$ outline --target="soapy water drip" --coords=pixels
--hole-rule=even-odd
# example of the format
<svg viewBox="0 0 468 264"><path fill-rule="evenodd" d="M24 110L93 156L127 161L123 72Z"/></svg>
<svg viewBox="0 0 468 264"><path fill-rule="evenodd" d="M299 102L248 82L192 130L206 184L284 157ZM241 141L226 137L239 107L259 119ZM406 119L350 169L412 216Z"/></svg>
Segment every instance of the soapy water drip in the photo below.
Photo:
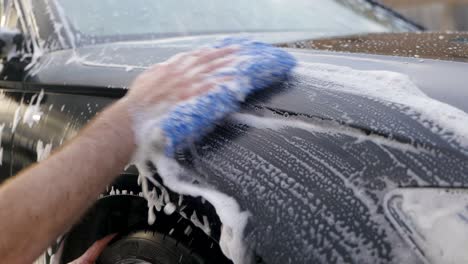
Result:
<svg viewBox="0 0 468 264"><path fill-rule="evenodd" d="M40 162L48 158L52 150L52 145L51 143L47 144L44 145L44 142L41 140L40 139L37 143L36 150L37 158L37 162Z"/></svg>
<svg viewBox="0 0 468 264"><path fill-rule="evenodd" d="M39 122L41 117L43 113L40 106L42 99L43 101L44 94L44 90L40 90L42 91L38 94L34 94L23 116L23 124L27 124L30 128L35 124Z"/></svg>
<svg viewBox="0 0 468 264"><path fill-rule="evenodd" d="M247 222L250 213L246 211L242 211L235 199L208 186L196 185L189 181L189 182L180 179L186 176L188 172L184 171L184 168L173 159L166 156L161 152L154 152L148 149L144 150L141 149L140 154L144 154L145 158L149 156L151 161L155 164L158 169L158 173L164 181L164 185L179 194L195 197L203 197L214 206L222 224L222 230L220 238L220 246L224 254L235 263L245 263L248 256L247 249L243 241L243 231ZM148 220L149 224L155 223L156 219L153 209L157 209L161 204L160 196L155 199L154 192L153 193L148 190L148 181L155 185L160 185L147 168L145 164L137 163L136 165L140 173L144 198L148 200L149 211ZM199 221L196 215L192 215L190 220L209 235L209 228L204 219L203 223ZM158 141L162 139L155 139Z"/></svg>

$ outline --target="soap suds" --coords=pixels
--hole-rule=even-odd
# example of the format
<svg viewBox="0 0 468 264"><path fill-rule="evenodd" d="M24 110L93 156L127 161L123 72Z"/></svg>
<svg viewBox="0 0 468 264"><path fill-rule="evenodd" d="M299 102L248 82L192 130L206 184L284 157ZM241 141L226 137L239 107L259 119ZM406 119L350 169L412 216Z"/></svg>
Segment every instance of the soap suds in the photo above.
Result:
<svg viewBox="0 0 468 264"><path fill-rule="evenodd" d="M376 135L369 135L360 130L338 124L333 122L309 123L298 120L261 117L253 115L236 113L227 118L236 122L260 129L264 129L279 130L293 127L302 129L312 133L322 133L332 135L344 135L356 138L356 143L359 143L367 141L371 141L377 144L415 153L417 154L427 152L427 150L415 148L414 146L389 139L385 137Z"/></svg>
<svg viewBox="0 0 468 264"><path fill-rule="evenodd" d="M138 148L135 158L135 163L140 172L140 180L142 181L144 197L148 200L149 214L148 222L153 223L155 219L154 210L159 208L160 198L157 194L149 192L147 188L148 180L157 185L152 173L146 169L146 161L151 161L155 166L165 185L177 193L197 197L201 197L213 205L220 219L222 226L220 241L220 246L224 254L236 263L245 263L248 257L248 247L244 240L244 229L250 216L250 212L242 210L235 199L208 186L201 184L196 185L186 178L196 179L197 175L184 169L177 161L164 155L165 138L159 127L160 119L157 114L149 115L153 118L148 119L140 114L136 127ZM330 126L316 125L298 121L271 119L241 114L235 114L230 117L242 124L265 130L271 129L278 130L289 127L296 127L314 133L323 133L349 136L355 138L357 142L370 141L380 145L416 153L425 152L410 145L401 143L382 137L372 135L370 136L357 129L346 129L342 126ZM327 162L321 161L324 166L340 177L347 188L353 192L353 197L357 197L368 208L373 212L377 212L378 208L372 200L344 175ZM209 225L203 216L195 214L188 216L194 224L206 232ZM365 249L356 255L357 259L367 259L366 253L371 252L373 244L366 244L360 239L356 239L360 249ZM347 235L351 238L355 234L348 231L348 227L339 223L334 223L335 229L341 234ZM410 93L416 96L424 96L416 87L410 86L411 82L403 79L400 84L410 87ZM310 198L304 196L293 188L289 188L290 192L296 195L300 201L308 204ZM385 222L384 216L378 215L371 218L377 222ZM383 82L392 83L400 76L391 76ZM291 206L288 211L290 216L294 217L295 209ZM381 233L388 233L389 226L381 227ZM298 162L305 168L313 169L304 162ZM329 216L328 220L330 225L335 221ZM289 185L289 183L278 182L279 185ZM226 175L227 178L233 175ZM393 239L398 239L388 235Z"/></svg>
<svg viewBox="0 0 468 264"><path fill-rule="evenodd" d="M143 196L148 200L148 223L153 224L156 220L155 210L159 212L163 208L171 213L172 207L165 208L170 202L165 188L153 178L153 173L147 169L146 165L148 160L154 164L166 187L179 194L195 197L201 197L213 205L224 229L230 232L222 232L220 238L220 246L224 254L236 264L245 263L249 255L248 248L243 240L243 233L250 213L242 210L235 199L208 186L197 185L190 181L182 180L189 178L193 180L196 176L192 175L178 164L176 160L165 155L165 147L171 137L165 137L161 127L161 121L168 116L163 115L173 106L169 104L160 104L145 112L139 112L137 107L130 110L134 119L134 130L138 148L134 156L134 162L140 173L139 180L142 186ZM180 214L202 230L209 235L211 231L208 220L206 216L199 216L194 212L190 215L186 215L180 208ZM240 85L226 84L226 88L231 90L238 96L238 100L243 100L247 92L241 91L248 80L243 80ZM156 189L149 191L149 181L163 192L158 195ZM187 104L198 104L197 97L185 102ZM228 73L234 68L226 67L221 72ZM236 59L236 63L244 62L245 58L241 57ZM221 87L213 92L222 93ZM215 115L222 115L222 111L218 113L211 113ZM177 203L181 204L181 198Z"/></svg>
<svg viewBox="0 0 468 264"><path fill-rule="evenodd" d="M202 216L203 222L200 221L196 213L196 211L195 210L190 218L190 219L195 226L196 226L205 232L206 234L211 235L211 230L209 224L208 219L206 216Z"/></svg>
<svg viewBox="0 0 468 264"><path fill-rule="evenodd" d="M355 226L336 212L323 207L324 202L315 198L316 193L307 193L309 186L301 186L300 179L292 177L260 155L254 154L236 160L240 165L263 168L266 176L271 176L271 184L285 190L285 198L295 198L299 202L294 206L289 205L283 210L292 218L304 219L303 226L310 229L309 233L290 235L303 241L304 248L312 245L311 234L327 236L324 242L343 247L355 259L365 261L375 259L377 253L397 259L411 259L407 249L399 245L404 244L385 218L380 209L382 193L396 187L396 183L388 180L382 174L382 188L368 193L364 181L360 176L365 168L353 172L351 165L340 161L340 157L333 156L326 152L321 152L319 146L312 146L300 136L288 137L278 132L291 128L305 130L307 135L314 134L331 135L340 138L346 137L355 140L356 145L371 146L381 150L396 164L403 168L407 167L394 152L410 156L435 156L430 150L399 142L393 139L371 134L333 122L316 124L288 118L268 118L245 114L234 114L229 117L233 123L246 125L259 130L275 130L274 137L279 138L294 150L287 153L278 151L271 146L257 146L259 149L276 153L278 159L285 157L289 160L287 166L297 166L295 172L320 182L327 187L326 192L341 191L345 202L357 202L353 204L360 213L368 215L369 225L359 223ZM149 214L148 221L153 224L156 220L155 211L166 210L167 202L163 200L164 195L148 189L148 180L156 186L160 186L146 166L148 160L155 165L165 185L176 193L203 198L213 205L222 223L220 245L224 254L236 263L244 263L249 249L244 241L243 233L251 212L242 210L235 199L207 185L201 184L193 184L191 180L198 179L196 173L187 170L175 160L164 155L164 137L159 127L158 115L151 115L150 122L144 122L136 128L138 148L134 162L140 172L140 180L143 187L143 195L148 201ZM326 89L338 90L374 99L385 104L401 104L401 110L413 117L412 113L419 113L423 115L414 117L419 122L431 121L454 133L440 134L447 141L468 147L467 135L468 129L462 126L468 122L466 113L430 98L420 91L408 77L398 73L377 71L358 71L350 68L319 64L304 64L295 71L305 83L309 77L331 83ZM195 225L202 229L209 226L204 217L195 213L188 215L181 212L185 217L189 217ZM221 153L212 159L219 159L214 168L228 167L227 172L233 172L234 161L221 161L225 157ZM424 179L414 172L407 169L407 175L401 177L416 178L419 183L426 183ZM375 233L376 238L383 238L378 243L363 236L368 229ZM240 147L233 142L222 146L234 153ZM342 252L330 248L331 255L344 262ZM272 211L277 212L286 201L269 197L277 202ZM324 231L324 227L332 227L336 235L346 239L337 239ZM305 213L295 206L302 203L310 209ZM317 258L326 261L326 256L311 248L309 250L317 253ZM227 173L225 177L231 177L236 184L242 181L234 175ZM322 216L320 211L313 211L322 206L327 213ZM319 225L313 224L310 219L318 219L323 222ZM248 148L237 151L243 153L252 153ZM384 248L383 243L390 243L394 248ZM322 171L318 171L314 164L320 164ZM361 157L357 155L356 162L362 162ZM309 211L317 215L308 218ZM377 166L364 161L369 167ZM353 246L346 243L353 240ZM139 116L145 121L147 116ZM347 166L342 171L340 165ZM356 175L349 175L350 171ZM266 179L255 179L261 181Z"/></svg>
<svg viewBox="0 0 468 264"><path fill-rule="evenodd" d="M30 128L35 124L39 122L43 113L40 106L42 100L44 96L44 92L42 89L41 92L38 94L33 95L33 96L24 114L23 119L23 124L27 124Z"/></svg>
<svg viewBox="0 0 468 264"><path fill-rule="evenodd" d="M410 245L414 246L415 253L422 251L421 257L431 263L468 263L468 253L465 248L468 243L468 222L466 216L468 216L468 191L461 189L435 189L427 188L425 189L398 189L386 195L385 208L386 213L392 221L395 226Z"/></svg>
<svg viewBox="0 0 468 264"><path fill-rule="evenodd" d="M40 162L48 158L50 155L52 149L52 145L51 143L44 145L43 141L39 140L36 147L37 161L38 162Z"/></svg>
<svg viewBox="0 0 468 264"><path fill-rule="evenodd" d="M171 215L176 211L176 207L173 203L169 203L165 205L163 210L166 215Z"/></svg>
<svg viewBox="0 0 468 264"><path fill-rule="evenodd" d="M21 114L21 110L23 103L23 99L22 97L20 105L16 108L13 119L12 124L12 132L14 133L20 121L22 120L22 123L27 125L30 128L41 120L43 114L45 114L41 111L41 107L40 105L44 97L44 92L43 90L38 94L34 94L31 99L22 117ZM50 105L49 110L53 109Z"/></svg>
<svg viewBox="0 0 468 264"><path fill-rule="evenodd" d="M449 143L456 146L462 146L465 150L466 155L468 151L468 114L461 110L452 106L433 99L424 94L406 75L394 72L384 71L367 71L357 70L347 67L316 63L303 63L295 69L295 73L306 81L311 79L329 83L327 89L337 90L370 98L379 100L383 104L395 106L395 104L401 105L400 110L429 129L435 131L441 137Z"/></svg>
<svg viewBox="0 0 468 264"><path fill-rule="evenodd" d="M202 197L213 205L223 225L223 230L230 230L230 232L222 232L220 239L220 246L224 254L235 263L245 263L248 256L247 248L243 241L243 231L250 213L246 211L242 211L237 203L233 198L226 195L207 186L195 185L191 182L187 182L181 179L181 175L187 175L188 172L183 169L175 160L165 156L162 150L158 151L150 150L153 144L139 145L139 149L135 156L135 160L140 161L135 163L140 173L142 184L144 197L148 200L149 214L148 223L154 223L155 217L153 209L162 209L161 197L156 194L155 190L148 192L148 180L155 184L159 184L153 177L152 173L146 169L145 160L150 159L156 166L159 174L168 188L180 194L196 197ZM202 223L198 218L197 214L190 216L193 223L207 233L210 234L209 224L206 217L202 217ZM156 136L152 142L159 144L164 140ZM158 132L153 135L160 135Z"/></svg>

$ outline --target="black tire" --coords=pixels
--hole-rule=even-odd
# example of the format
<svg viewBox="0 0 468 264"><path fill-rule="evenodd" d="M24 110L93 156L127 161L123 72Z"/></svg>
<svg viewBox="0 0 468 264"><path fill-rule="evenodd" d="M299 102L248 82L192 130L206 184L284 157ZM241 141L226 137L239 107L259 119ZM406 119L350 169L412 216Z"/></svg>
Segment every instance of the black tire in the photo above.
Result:
<svg viewBox="0 0 468 264"><path fill-rule="evenodd" d="M161 263L176 264L180 263L231 264L233 263L224 256L215 237L219 237L215 224L209 226L213 228L211 235L207 235L204 231L176 212L168 216L163 212L156 212L156 222L152 225L148 225L148 212L147 201L139 196L125 195L101 198L88 212L76 226L67 234L63 244L63 252L60 258L60 263L68 263L73 261L84 254L94 242L110 234L118 234L104 251L96 263L100 264L117 263L121 264L142 263ZM189 208L185 208L185 212L190 216L192 212Z"/></svg>
<svg viewBox="0 0 468 264"><path fill-rule="evenodd" d="M122 238L111 245L103 252L97 262L99 264L134 264L138 263L159 264L171 264L175 263L186 264L194 264L205 263L199 255L181 243L171 237L156 232L146 231L139 231Z"/></svg>

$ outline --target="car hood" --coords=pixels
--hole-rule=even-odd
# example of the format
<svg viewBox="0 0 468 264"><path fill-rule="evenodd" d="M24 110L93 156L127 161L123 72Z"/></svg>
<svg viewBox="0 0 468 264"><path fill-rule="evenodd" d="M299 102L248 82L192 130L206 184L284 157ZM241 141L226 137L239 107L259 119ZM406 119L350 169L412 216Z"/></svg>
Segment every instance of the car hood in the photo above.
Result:
<svg viewBox="0 0 468 264"><path fill-rule="evenodd" d="M273 89L252 96L250 100L261 107L295 115L303 115L341 123L370 132L399 138L403 141L415 141L414 135L403 130L400 125L415 128L412 121L404 116L388 116L389 120L382 120L381 112L389 104L411 107L406 97L419 98L425 102L436 102L461 112L468 113L468 90L465 85L468 81L468 63L410 57L392 56L288 48L287 50L298 60L299 65L292 75L292 81L281 85L282 89ZM63 92L74 92L76 87L87 87L89 92L106 94L125 91L135 77L149 66L166 60L175 54L190 50L199 45L196 41L193 47L175 44L170 41L164 42L149 42L117 43L84 47L74 50L57 51L43 56L27 76L26 83L35 84L61 85ZM389 126L390 121L399 125ZM429 138L425 138L424 142L430 142ZM423 140L421 136L416 140Z"/></svg>
<svg viewBox="0 0 468 264"><path fill-rule="evenodd" d="M435 59L468 62L468 33L464 32L416 32L414 33L385 33L357 35L343 37L325 38L285 43L278 46L294 48L314 49L347 52L409 57Z"/></svg>
<svg viewBox="0 0 468 264"><path fill-rule="evenodd" d="M468 112L468 90L465 85L468 81L468 75L464 74L468 69L468 64L452 60L464 58L467 53L464 34L440 34L412 33L410 34L380 34L349 38L320 40L308 42L294 42L294 44L277 44L281 46L296 46L288 49L300 63L317 63L348 67L352 69L366 71L388 71L402 74L408 76L421 91L428 96ZM205 44L210 40L214 41L217 37L211 36L203 39L181 38L157 41L115 43L83 47L73 50L56 51L42 56L26 77L27 82L37 82L48 84L74 86L87 86L97 88L127 88L138 74L153 64L161 62L178 53L188 51ZM398 55L412 55L411 51L428 51L425 53L419 53L409 57L382 55L372 55L379 52L369 50L370 45L375 48L383 46L382 50L398 50ZM414 49L407 45L431 45L426 42L434 39L440 41L434 44L429 53L427 48ZM455 43L453 51L438 43ZM344 42L352 41L354 47L345 49L345 45L340 45ZM261 38L274 43L279 40L271 36L265 37ZM430 56L439 58L454 59L450 60L423 59ZM336 46L330 47L323 43L336 42ZM324 48L342 52L334 52L319 50ZM309 42L310 47L302 45ZM358 44L366 42L368 46ZM390 49L389 42L393 43ZM65 70L62 74L56 74ZM393 88L388 86L389 91ZM367 38L369 42L363 41ZM393 39L393 42L386 40Z"/></svg>
<svg viewBox="0 0 468 264"><path fill-rule="evenodd" d="M406 187L427 187L468 188L467 170L468 136L468 88L467 63L452 61L301 49L288 49L300 63L288 80L249 97L239 112L231 116L212 133L193 147L194 155L186 154L180 156L180 162L204 184L235 198L241 208L252 213L244 233L247 242L266 263L325 263L329 262L390 263L418 263L414 258L414 251L395 231L384 212L386 194L397 188ZM117 43L50 53L42 57L26 78L26 85L43 87L50 85L65 93L69 88L72 94L77 86L86 86L96 93L104 91L121 91L145 68L191 48L150 43Z"/></svg>

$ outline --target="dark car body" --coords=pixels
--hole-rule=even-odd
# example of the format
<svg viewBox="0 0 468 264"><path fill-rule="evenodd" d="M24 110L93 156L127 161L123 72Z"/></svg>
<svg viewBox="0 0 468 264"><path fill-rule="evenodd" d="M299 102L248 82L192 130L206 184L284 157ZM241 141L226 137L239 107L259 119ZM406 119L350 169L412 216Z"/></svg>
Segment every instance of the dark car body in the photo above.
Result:
<svg viewBox="0 0 468 264"><path fill-rule="evenodd" d="M271 263L421 263L420 253L397 233L395 227L384 213L385 196L395 189L429 187L468 188L468 148L444 137L439 132L442 128L430 122L424 123L417 114L410 116L401 105L343 89L339 85L302 74L293 74L288 81L249 98L239 113L229 118L203 141L196 144L195 151L178 158L179 162L198 176L198 180L236 199L242 209L251 213L243 235L258 262ZM190 45L161 44L157 42L118 42L76 47L67 39L58 38L64 29L55 29L48 24L46 16L39 16L35 23L40 33L50 36L44 43L46 52L33 59L32 67L22 71L27 63L17 60L6 65L0 83L0 124L5 124L1 139L3 154L0 172L2 182L42 158L48 147L54 149L73 138L84 125L107 106L125 94L133 79L147 67L165 60L177 53L193 49ZM420 90L430 98L468 113L468 68L464 51L449 55L402 53L379 55L383 50L370 51L357 44L354 49L338 44L351 38L320 40L311 47L331 50L307 50L300 42L281 44L303 64L324 64L351 68L358 71L383 71L399 73L410 77ZM69 233L63 247L62 258L63 264L80 255L93 241L107 233L125 230L145 228L147 213L146 201L138 195L141 190L137 183L138 173L134 167L128 167L79 224ZM212 206L201 198L185 197L177 206L177 213L168 218L159 212L158 232L169 233L176 224L182 238L185 226L192 225L187 219L207 217L211 231L209 238L216 243L220 236L221 224ZM22 118L27 110L36 104L41 108L31 125ZM397 34L387 37L398 42L398 47L421 41L421 33L408 41L402 41L402 35ZM446 41L464 40L464 34L442 34ZM24 13L22 27L30 28L32 16ZM228 261L215 253L210 261L217 263ZM171 192L171 200L179 201L179 195ZM42 100L38 100L41 91L45 91Z"/></svg>

